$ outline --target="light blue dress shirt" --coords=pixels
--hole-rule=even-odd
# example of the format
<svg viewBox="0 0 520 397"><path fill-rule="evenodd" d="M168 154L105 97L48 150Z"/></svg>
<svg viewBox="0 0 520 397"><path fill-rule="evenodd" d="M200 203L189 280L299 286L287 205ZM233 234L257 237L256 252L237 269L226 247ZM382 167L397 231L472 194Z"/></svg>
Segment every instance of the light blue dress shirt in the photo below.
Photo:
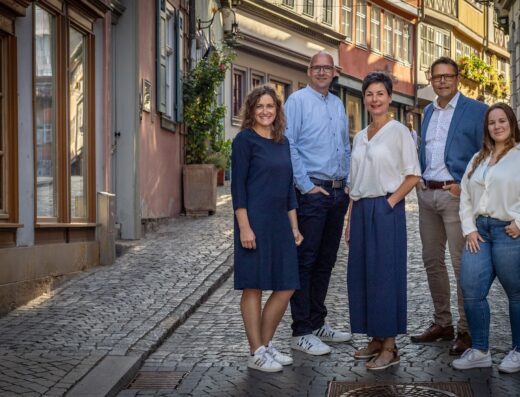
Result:
<svg viewBox="0 0 520 397"><path fill-rule="evenodd" d="M324 180L338 180L347 178L350 166L350 146L348 132L348 125L344 105L338 97L330 93L325 96L308 86L291 94L284 105L287 119L287 125L285 135L289 141L291 150L291 155L295 184L302 193L308 193L314 186L310 179L312 177Z"/></svg>

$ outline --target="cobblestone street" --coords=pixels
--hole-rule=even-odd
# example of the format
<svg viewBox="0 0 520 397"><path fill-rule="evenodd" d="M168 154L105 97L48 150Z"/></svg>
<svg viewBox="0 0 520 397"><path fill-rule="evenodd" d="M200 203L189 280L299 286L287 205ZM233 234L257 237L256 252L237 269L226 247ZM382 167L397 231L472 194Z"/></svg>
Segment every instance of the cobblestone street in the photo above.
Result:
<svg viewBox="0 0 520 397"><path fill-rule="evenodd" d="M315 357L292 351L295 363L278 374L267 374L246 369L247 344L239 311L240 294L232 289L232 219L229 188L220 188L218 210L214 216L202 218L179 217L133 244L112 266L96 268L77 275L57 289L0 318L0 396L118 395L122 397L137 396L325 396L330 381L354 381L362 383L375 381L406 382L456 381L470 382L474 396L516 396L520 387L520 373L511 375L499 374L496 369L456 371L449 368L448 343L411 344L408 336L401 336L397 342L403 359L399 366L379 373L367 373L363 363L352 360L352 353L368 340L356 334L353 343L333 344L333 353L327 356ZM409 334L423 329L430 322L431 302L421 261L417 225L417 208L414 195L407 204L409 229ZM506 299L501 287L495 283L491 294L492 318L491 341L493 360L496 365L510 348L510 333ZM328 297L329 319L332 325L348 329L348 307L345 281L346 247L342 242ZM160 389L153 384L146 387L125 389L139 368L146 373L159 371L159 379L164 380L168 371L187 373L177 389ZM288 312L274 338L281 350L289 353L290 317ZM123 360L126 367L119 369L109 360ZM100 391L104 380L109 385Z"/></svg>
<svg viewBox="0 0 520 397"><path fill-rule="evenodd" d="M239 310L240 292L233 291L232 277L220 288L154 353L147 359L141 371L172 371L189 372L176 390L140 390L132 389L121 392L118 397L141 396L193 395L226 396L325 396L329 381L371 382L378 381L401 382L470 382L474 396L511 396L520 394L520 374L506 375L497 373L496 365L510 349L510 331L507 310L507 300L501 287L496 282L493 287L490 300L492 309L491 343L494 365L493 369L462 371L453 370L448 364L454 359L448 353L449 343L442 342L419 345L410 343L409 336L401 336L398 341L402 361L398 367L375 373L366 372L363 361L356 362L352 357L355 350L364 345L368 340L361 335L355 335L352 343L330 344L334 347L331 355L316 357L293 351L294 365L284 368L283 373L267 374L248 369L246 365L248 348ZM409 334L419 331L429 324L432 306L420 255L421 246L418 231L418 210L415 196L413 193L407 204L409 237L408 312ZM334 271L328 297L329 321L335 326L348 329L348 306L346 288L346 245L342 243L337 264ZM286 352L290 352L290 315L288 310L275 337L275 342Z"/></svg>

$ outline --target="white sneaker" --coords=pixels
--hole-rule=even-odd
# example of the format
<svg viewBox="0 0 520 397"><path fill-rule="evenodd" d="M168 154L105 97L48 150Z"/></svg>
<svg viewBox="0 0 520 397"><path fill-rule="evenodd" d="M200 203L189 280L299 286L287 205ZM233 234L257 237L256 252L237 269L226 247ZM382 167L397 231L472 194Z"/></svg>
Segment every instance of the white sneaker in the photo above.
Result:
<svg viewBox="0 0 520 397"><path fill-rule="evenodd" d="M270 341L267 347L267 351L269 354L275 361L284 366L286 365L290 365L293 363L293 359L288 355L284 354L280 352L273 346L271 341Z"/></svg>
<svg viewBox="0 0 520 397"><path fill-rule="evenodd" d="M517 352L515 348L507 354L499 365L497 369L501 372L510 373L514 373L520 371L520 352Z"/></svg>
<svg viewBox="0 0 520 397"><path fill-rule="evenodd" d="M461 370L475 368L484 368L492 366L492 361L490 352L488 351L485 353L477 349L470 348L463 353L460 358L456 359L452 362L452 366L457 369Z"/></svg>
<svg viewBox="0 0 520 397"><path fill-rule="evenodd" d="M306 335L293 337L292 338L291 348L297 350L313 355L322 355L327 354L331 352L331 348L314 335L310 334Z"/></svg>
<svg viewBox="0 0 520 397"><path fill-rule="evenodd" d="M248 360L248 367L254 369L259 370L265 372L277 372L282 371L282 365L273 359L273 358L267 351L266 346L260 346L254 353L254 355L250 356Z"/></svg>
<svg viewBox="0 0 520 397"><path fill-rule="evenodd" d="M330 342L344 342L351 341L352 337L351 333L347 332L337 331L332 328L329 324L325 323L322 327L318 329L313 331L313 334L318 337L323 341Z"/></svg>

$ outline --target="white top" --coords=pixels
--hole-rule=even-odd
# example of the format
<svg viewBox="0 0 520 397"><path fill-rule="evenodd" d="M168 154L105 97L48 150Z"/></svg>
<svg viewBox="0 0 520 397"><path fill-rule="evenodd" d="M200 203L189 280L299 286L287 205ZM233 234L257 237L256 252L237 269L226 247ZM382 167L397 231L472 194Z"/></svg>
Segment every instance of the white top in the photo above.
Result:
<svg viewBox="0 0 520 397"><path fill-rule="evenodd" d="M476 219L479 215L487 216L504 221L514 221L520 229L520 144L512 149L493 166L489 166L490 157L486 158L477 168L469 180L467 176L472 167L473 160L476 156L476 153L469 163L461 183L462 190L459 213L461 220L463 232L465 236L472 232L477 230Z"/></svg>
<svg viewBox="0 0 520 397"><path fill-rule="evenodd" d="M445 164L445 147L449 129L452 119L460 94L459 91L446 106L445 108L441 108L438 104L438 98L433 103L433 112L427 129L425 145L426 163L423 179L429 181L445 181L452 180L453 176L449 172Z"/></svg>
<svg viewBox="0 0 520 397"><path fill-rule="evenodd" d="M389 193L393 193L402 183L405 176L410 175L421 176L420 167L416 149L412 137L408 128L397 121L391 120L380 129L369 142L366 128L361 131L354 137L351 161L351 170L349 175L350 197L355 201L364 198L370 198L384 196Z"/></svg>

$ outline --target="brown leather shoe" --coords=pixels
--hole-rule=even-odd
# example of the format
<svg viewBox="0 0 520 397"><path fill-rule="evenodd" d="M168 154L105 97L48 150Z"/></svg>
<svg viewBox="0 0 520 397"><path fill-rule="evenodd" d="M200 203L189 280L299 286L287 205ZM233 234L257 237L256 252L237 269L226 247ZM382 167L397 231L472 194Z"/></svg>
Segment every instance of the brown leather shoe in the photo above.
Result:
<svg viewBox="0 0 520 397"><path fill-rule="evenodd" d="M411 335L411 341L415 343L421 343L432 342L440 340L453 340L454 336L454 331L453 326L449 326L443 327L432 322L429 328L425 330L422 334L418 335Z"/></svg>
<svg viewBox="0 0 520 397"><path fill-rule="evenodd" d="M449 354L455 356L460 355L465 351L470 348L471 348L471 343L472 343L470 335L466 332L462 333L458 332L455 341L453 345L449 350Z"/></svg>

